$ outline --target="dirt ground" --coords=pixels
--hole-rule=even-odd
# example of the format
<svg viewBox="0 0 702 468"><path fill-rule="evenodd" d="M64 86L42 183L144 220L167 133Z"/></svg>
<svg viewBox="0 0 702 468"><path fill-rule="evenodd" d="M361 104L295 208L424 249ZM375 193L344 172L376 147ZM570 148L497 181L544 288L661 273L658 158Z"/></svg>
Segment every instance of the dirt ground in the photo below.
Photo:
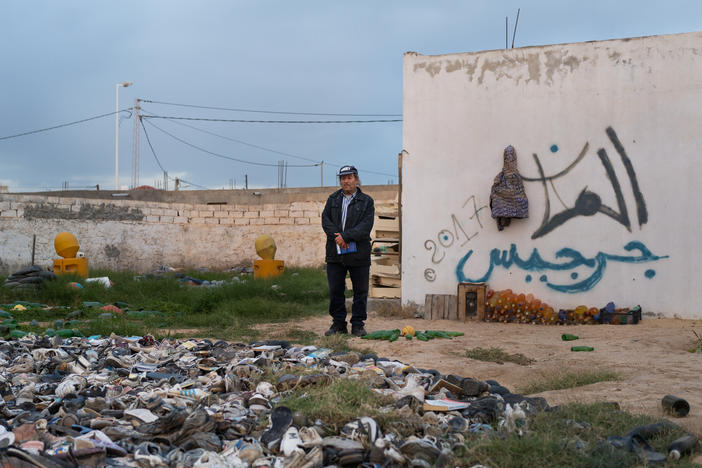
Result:
<svg viewBox="0 0 702 468"><path fill-rule="evenodd" d="M411 325L420 330L433 329L465 332L464 336L451 339L436 339L428 342L400 340L394 342L353 339L354 346L372 348L379 356L394 359L423 368L434 368L441 372L473 377L481 380L494 379L511 390L549 375L589 368L616 371L622 380L611 382L602 382L576 388L539 393L552 405L576 402L615 401L625 410L635 413L664 417L660 401L664 395L672 394L688 400L691 409L688 417L672 419L698 436L702 436L702 355L688 352L696 343L693 329L702 335L702 321L661 318L646 318L637 325L604 325L548 326L476 322L438 321L381 317L372 311L366 323L367 330L390 329ZM498 347L509 353L519 353L536 360L532 365L524 366L507 362L503 364L479 361L463 357L466 349ZM289 325L321 334L330 326L329 317L315 317ZM571 345L587 345L595 348L595 352L570 352ZM576 334L581 338L574 342L565 342L560 339L562 333Z"/></svg>

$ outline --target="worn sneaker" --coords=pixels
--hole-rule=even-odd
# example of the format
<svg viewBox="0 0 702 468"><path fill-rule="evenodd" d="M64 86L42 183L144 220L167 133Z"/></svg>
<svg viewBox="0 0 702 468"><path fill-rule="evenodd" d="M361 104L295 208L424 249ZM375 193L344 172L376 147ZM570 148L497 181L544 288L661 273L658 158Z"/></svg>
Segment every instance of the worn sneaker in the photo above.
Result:
<svg viewBox="0 0 702 468"><path fill-rule="evenodd" d="M361 337L366 335L367 333L363 325L359 325L361 326L353 326L352 328L352 332L351 332L354 336Z"/></svg>
<svg viewBox="0 0 702 468"><path fill-rule="evenodd" d="M348 333L347 329L346 324L341 325L339 324L332 324L330 328L324 333L325 336L329 336L337 334L346 334Z"/></svg>

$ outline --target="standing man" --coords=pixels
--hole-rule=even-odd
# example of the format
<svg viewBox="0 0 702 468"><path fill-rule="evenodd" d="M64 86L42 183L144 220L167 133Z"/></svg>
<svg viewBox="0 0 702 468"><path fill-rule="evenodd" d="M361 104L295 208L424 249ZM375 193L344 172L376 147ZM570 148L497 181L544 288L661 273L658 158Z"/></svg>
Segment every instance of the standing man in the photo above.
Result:
<svg viewBox="0 0 702 468"><path fill-rule="evenodd" d="M326 267L330 298L329 312L333 321L331 326L325 335L342 334L348 333L346 321L347 310L345 304L345 276L349 273L353 288L353 300L351 322L351 333L356 336L367 335L363 325L367 317L366 310L369 285L370 253L371 253L370 234L374 221L374 202L371 197L363 193L359 187L360 182L357 169L353 166L347 165L341 168L338 174L342 188L331 194L327 201L322 214L322 227L327 237L326 248Z"/></svg>

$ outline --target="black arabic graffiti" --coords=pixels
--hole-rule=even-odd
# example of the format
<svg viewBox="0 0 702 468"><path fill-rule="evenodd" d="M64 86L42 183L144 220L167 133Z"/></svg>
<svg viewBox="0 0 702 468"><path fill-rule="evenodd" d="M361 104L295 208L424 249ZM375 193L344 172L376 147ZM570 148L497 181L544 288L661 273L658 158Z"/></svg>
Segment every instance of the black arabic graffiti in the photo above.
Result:
<svg viewBox="0 0 702 468"><path fill-rule="evenodd" d="M537 181L541 182L545 193L545 207L543 220L539 228L530 237L534 239L544 236L571 219L578 216L592 216L599 212L612 218L624 226L631 232L631 224L628 212L619 181L605 149L598 149L597 154L605 170L614 191L619 212L604 204L598 194L591 191L585 186L577 197L574 206L568 207L561 201L565 207L563 211L551 216L550 211L550 200L547 182L549 182L557 195L553 181L565 175L579 163L580 163L587 153L590 144L586 143L577 158L567 167L554 175L546 176L537 154L533 155L540 176L533 178L522 176L523 180L532 182ZM626 170L632 189L636 204L639 227L648 222L648 214L645 201L639 186L636 174L630 159L616 133L612 127L607 127L606 133L619 155Z"/></svg>

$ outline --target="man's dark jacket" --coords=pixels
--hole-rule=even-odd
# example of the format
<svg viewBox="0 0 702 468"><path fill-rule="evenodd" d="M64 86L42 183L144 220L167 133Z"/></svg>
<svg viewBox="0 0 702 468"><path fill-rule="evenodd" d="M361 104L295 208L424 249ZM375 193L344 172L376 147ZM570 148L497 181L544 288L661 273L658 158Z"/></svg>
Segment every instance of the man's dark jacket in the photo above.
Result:
<svg viewBox="0 0 702 468"><path fill-rule="evenodd" d="M371 251L370 234L374 221L374 202L372 198L362 192L360 188L357 188L357 193L348 206L345 230L342 230L342 208L343 190L340 189L329 196L322 214L322 227L327 236L326 249L326 263L342 263L348 266L370 266L370 255ZM341 255L337 254L335 239L335 233L340 233L346 243L356 242L358 252Z"/></svg>

